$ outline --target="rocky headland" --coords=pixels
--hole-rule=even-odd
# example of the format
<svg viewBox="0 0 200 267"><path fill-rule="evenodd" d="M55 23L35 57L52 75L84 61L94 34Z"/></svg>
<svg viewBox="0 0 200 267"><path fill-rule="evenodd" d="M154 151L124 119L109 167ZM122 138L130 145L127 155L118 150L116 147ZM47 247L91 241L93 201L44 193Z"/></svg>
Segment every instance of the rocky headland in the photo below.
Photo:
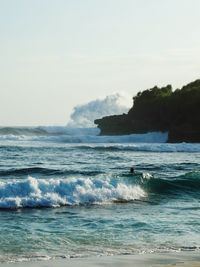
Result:
<svg viewBox="0 0 200 267"><path fill-rule="evenodd" d="M164 132L168 132L168 142L200 142L200 79L183 86L181 89L173 90L171 84L161 88L156 86L152 88L137 93L137 95L133 97L133 105L127 114L108 116L98 119L94 121L101 130L101 135L124 135L136 133L143 133L159 131Z"/></svg>

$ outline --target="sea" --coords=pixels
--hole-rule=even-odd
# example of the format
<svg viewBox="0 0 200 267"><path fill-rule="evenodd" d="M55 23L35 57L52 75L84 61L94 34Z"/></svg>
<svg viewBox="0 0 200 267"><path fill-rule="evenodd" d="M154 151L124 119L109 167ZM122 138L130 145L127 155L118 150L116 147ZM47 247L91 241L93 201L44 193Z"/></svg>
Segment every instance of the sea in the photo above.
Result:
<svg viewBox="0 0 200 267"><path fill-rule="evenodd" d="M167 133L154 132L145 134L135 134L124 136L100 136L97 128L39 127L0 127L0 262L38 261L43 260L65 258L98 257L102 256L176 252L200 250L200 144L179 143L171 144L167 143ZM131 166L135 168L135 173L130 173Z"/></svg>

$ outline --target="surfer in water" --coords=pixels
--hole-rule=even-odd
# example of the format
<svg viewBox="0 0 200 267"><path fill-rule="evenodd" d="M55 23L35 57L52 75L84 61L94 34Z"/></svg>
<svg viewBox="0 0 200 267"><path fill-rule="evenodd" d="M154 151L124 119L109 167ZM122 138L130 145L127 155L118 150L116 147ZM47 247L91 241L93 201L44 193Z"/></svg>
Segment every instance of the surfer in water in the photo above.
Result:
<svg viewBox="0 0 200 267"><path fill-rule="evenodd" d="M130 173L133 174L135 174L135 171L133 167L130 168Z"/></svg>

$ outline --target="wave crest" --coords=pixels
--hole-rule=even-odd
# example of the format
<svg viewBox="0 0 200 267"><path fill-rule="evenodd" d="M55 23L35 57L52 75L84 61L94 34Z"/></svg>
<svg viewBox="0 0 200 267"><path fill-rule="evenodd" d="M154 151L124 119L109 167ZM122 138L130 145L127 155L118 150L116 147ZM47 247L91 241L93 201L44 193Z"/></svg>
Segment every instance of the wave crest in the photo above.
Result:
<svg viewBox="0 0 200 267"><path fill-rule="evenodd" d="M198 193L199 195L200 189L200 172L198 171L193 171L180 176L169 178L160 178L148 177L144 179L142 179L142 188L149 193L158 194L163 196L164 195L176 195L181 197L181 193L185 192L183 193L185 197L185 193L190 194L196 197Z"/></svg>
<svg viewBox="0 0 200 267"><path fill-rule="evenodd" d="M68 143L129 143L133 142L138 143L162 143L166 142L168 137L168 133L156 132L152 132L141 134L134 134L119 136L102 136L98 135L100 131L98 128L73 128L59 127L61 128L56 127L55 132L53 128L44 127L46 133L42 135L35 135L34 132L32 134L26 135L26 133L21 130L21 135L14 135L10 129L10 134L1 134L1 128L0 131L0 141L28 141L45 142Z"/></svg>
<svg viewBox="0 0 200 267"><path fill-rule="evenodd" d="M19 180L14 180L7 182L0 182L0 208L3 209L29 208L44 207L58 207L68 205L76 205L99 204L104 204L123 200L128 201L139 199L146 196L146 195L142 188L138 185L131 185L115 179L92 179L90 178L52 179L47 180L43 179L37 179L33 177L28 177L27 179Z"/></svg>
<svg viewBox="0 0 200 267"><path fill-rule="evenodd" d="M48 179L37 179L30 176L26 179L5 181L0 181L0 209L34 208L51 207L59 207L64 206L101 204L130 202L131 201L138 200L147 201L147 196L151 201L156 196L162 199L165 197L170 199L169 196L181 197L183 192L194 197L199 197L200 185L200 172L196 171L172 178L157 178L148 173L139 173L133 176L134 175L127 174L121 177L103 178L82 178Z"/></svg>

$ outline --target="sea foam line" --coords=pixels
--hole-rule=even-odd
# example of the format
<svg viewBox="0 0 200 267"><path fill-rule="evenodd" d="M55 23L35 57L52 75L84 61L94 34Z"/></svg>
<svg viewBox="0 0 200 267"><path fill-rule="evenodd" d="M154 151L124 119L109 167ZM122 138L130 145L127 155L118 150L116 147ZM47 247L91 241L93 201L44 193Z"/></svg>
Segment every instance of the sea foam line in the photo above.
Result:
<svg viewBox="0 0 200 267"><path fill-rule="evenodd" d="M0 141L28 141L45 142L68 143L134 143L164 143L167 141L168 137L168 133L156 132L152 132L141 134L134 134L119 136L102 136L98 135L98 129L93 128L90 133L83 131L82 133L80 129L74 129L72 130L68 133L57 134L49 133L46 135L28 135L24 134L18 135L10 134L4 135L0 135Z"/></svg>

